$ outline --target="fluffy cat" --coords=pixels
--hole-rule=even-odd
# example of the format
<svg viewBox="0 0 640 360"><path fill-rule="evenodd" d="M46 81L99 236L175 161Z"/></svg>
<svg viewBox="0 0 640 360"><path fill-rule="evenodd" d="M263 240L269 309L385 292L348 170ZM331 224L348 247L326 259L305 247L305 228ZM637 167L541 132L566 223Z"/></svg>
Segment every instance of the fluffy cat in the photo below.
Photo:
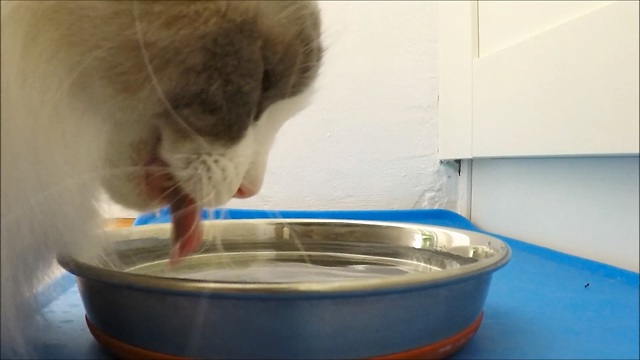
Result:
<svg viewBox="0 0 640 360"><path fill-rule="evenodd" d="M29 348L28 327L38 323L32 296L50 273L59 252L83 252L99 250L100 218L93 201L99 187L103 187L115 202L142 212L169 204L173 212L175 257L183 256L198 244L198 208L220 206L235 196L241 198L255 194L261 186L270 146L280 126L306 103L311 85L318 71L322 53L319 10L314 2L184 1L26 1L2 4L1 220L2 358Z"/></svg>

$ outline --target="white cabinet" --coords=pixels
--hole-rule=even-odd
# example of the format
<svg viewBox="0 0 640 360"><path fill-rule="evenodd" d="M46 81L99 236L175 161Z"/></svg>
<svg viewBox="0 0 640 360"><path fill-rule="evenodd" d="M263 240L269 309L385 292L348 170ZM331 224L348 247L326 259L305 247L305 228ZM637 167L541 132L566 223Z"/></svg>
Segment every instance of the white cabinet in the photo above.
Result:
<svg viewBox="0 0 640 360"><path fill-rule="evenodd" d="M639 60L638 1L439 1L440 59L440 121L439 156L443 159L498 157L626 155L639 153L639 91Z"/></svg>

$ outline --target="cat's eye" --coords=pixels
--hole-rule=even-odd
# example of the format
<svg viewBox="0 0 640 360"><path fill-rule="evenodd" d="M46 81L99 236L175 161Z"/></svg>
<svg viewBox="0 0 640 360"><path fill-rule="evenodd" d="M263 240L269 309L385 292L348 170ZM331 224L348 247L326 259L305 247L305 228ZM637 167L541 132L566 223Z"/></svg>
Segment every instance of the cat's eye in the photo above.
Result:
<svg viewBox="0 0 640 360"><path fill-rule="evenodd" d="M270 71L264 70L262 76L262 80L261 87L262 93L267 92L272 89L273 85L273 79L272 75Z"/></svg>
<svg viewBox="0 0 640 360"><path fill-rule="evenodd" d="M252 120L254 121L252 122L258 122L260 119L266 108L267 107L263 104L259 104L258 107L255 112Z"/></svg>

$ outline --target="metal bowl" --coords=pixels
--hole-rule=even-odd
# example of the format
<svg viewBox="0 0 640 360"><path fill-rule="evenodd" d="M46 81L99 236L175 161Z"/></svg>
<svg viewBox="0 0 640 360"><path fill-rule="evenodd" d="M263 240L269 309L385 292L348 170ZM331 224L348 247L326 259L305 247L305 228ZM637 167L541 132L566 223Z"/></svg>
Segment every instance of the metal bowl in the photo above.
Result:
<svg viewBox="0 0 640 360"><path fill-rule="evenodd" d="M58 260L62 267L76 276L90 327L98 340L109 348L109 341L143 351L188 358L310 359L369 358L410 352L453 338L479 321L493 272L509 262L510 248L499 239L480 233L430 226L382 222L280 219L276 220L218 220L204 222L205 241L195 254L174 265L168 262L170 225L154 225L107 231L112 240L99 258L61 256Z"/></svg>

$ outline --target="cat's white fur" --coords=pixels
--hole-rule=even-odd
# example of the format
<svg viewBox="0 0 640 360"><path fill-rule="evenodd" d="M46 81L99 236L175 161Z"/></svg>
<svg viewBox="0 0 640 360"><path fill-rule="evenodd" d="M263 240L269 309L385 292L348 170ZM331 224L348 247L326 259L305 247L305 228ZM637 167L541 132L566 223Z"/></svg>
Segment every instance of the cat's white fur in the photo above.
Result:
<svg viewBox="0 0 640 360"><path fill-rule="evenodd" d="M93 202L102 182L116 202L141 210L151 209L162 204L141 194L135 175L130 177L114 176L129 172L134 175L141 165L139 159L154 140L148 123L136 120L147 117L149 109L135 99L127 101L111 98L95 98L102 94L90 84L78 84L75 77L92 59L61 51L55 45L56 29L38 28L41 19L50 15L28 6L9 7L3 2L2 32L1 191L1 294L2 357L14 355L31 347L30 326L45 326L36 320L38 313L31 300L49 274L56 255L61 252L85 252L98 250L100 241L96 231L101 225L100 218ZM250 127L245 137L236 145L229 147L210 145L205 153L197 143L171 142L171 133L165 133L160 153L186 190L206 206L218 206L230 200L241 183L255 191L260 190L270 147L278 130L288 118L304 107L311 92L307 91L295 98L277 103L268 109L260 120ZM86 98L71 96L71 83L75 91L86 92ZM215 168L204 172L199 171L198 166ZM109 169L103 165L105 157L110 164ZM119 118L117 122L110 122L109 118Z"/></svg>

